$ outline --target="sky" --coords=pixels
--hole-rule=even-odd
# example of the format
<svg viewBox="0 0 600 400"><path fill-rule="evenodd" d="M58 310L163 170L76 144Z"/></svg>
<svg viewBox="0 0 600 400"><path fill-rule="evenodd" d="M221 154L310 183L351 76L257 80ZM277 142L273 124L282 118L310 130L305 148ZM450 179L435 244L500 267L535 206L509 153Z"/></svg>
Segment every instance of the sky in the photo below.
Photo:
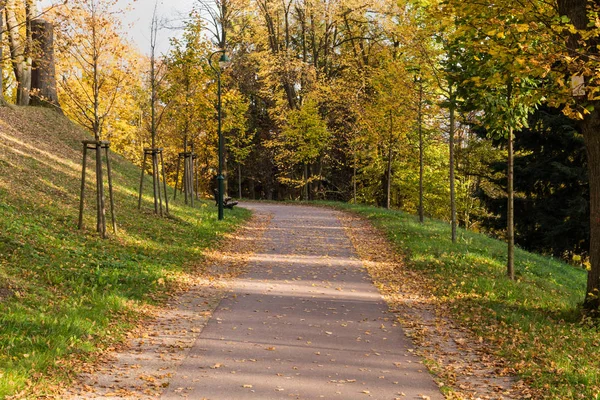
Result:
<svg viewBox="0 0 600 400"><path fill-rule="evenodd" d="M155 0L118 0L127 9L123 17L123 25L125 31L133 42L144 53L149 54L150 50L150 24L154 9ZM181 19L186 17L193 7L195 0L158 0L158 12L159 18L169 20L168 25L174 27L181 26ZM169 47L169 38L178 34L177 29L168 29L162 28L159 33L157 43L157 51L159 54L168 52Z"/></svg>
<svg viewBox="0 0 600 400"><path fill-rule="evenodd" d="M163 18L170 21L169 25L180 26L179 21L188 14L197 0L117 0L119 8L124 9L123 18L123 32L142 53L149 54L150 50L150 24L154 9L154 4L158 1L158 12L159 18ZM169 47L169 37L176 36L179 32L175 29L162 29L159 33L157 48L157 54L167 53ZM65 0L40 0L41 6L44 8L54 3L61 3Z"/></svg>

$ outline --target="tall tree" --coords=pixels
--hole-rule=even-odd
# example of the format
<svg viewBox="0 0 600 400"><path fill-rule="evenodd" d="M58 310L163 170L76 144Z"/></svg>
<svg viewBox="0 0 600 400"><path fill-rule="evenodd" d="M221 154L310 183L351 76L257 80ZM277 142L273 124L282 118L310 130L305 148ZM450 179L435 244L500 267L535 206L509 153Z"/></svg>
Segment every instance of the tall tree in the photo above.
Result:
<svg viewBox="0 0 600 400"><path fill-rule="evenodd" d="M323 156L325 151L328 147L330 139L330 134L319 113L318 104L314 98L307 99L299 110L290 110L287 116L287 122L282 131L273 142L272 146L276 148L276 160L281 169L279 180L283 183L297 188L304 187L304 199L308 201L308 186L311 181L321 179L320 174L309 176L309 166ZM297 171L300 167L302 178L298 178Z"/></svg>
<svg viewBox="0 0 600 400"><path fill-rule="evenodd" d="M585 95L576 97L576 108L572 114L580 118L579 125L585 140L589 172L590 198L590 268L588 272L588 277L585 304L586 308L596 311L600 308L600 101L596 99L597 86L594 82L597 78L599 61L598 54L598 25L590 22L595 20L598 9L598 2L589 0L557 0L557 8L560 15L566 17L566 23L562 32L566 38L567 53L564 58L566 70L570 76L582 76L588 86Z"/></svg>
<svg viewBox="0 0 600 400"><path fill-rule="evenodd" d="M454 41L461 68L459 75L461 89L470 106L483 111L481 122L492 135L507 137L508 150L507 171L507 274L510 279L515 279L514 262L514 163L513 140L514 133L526 125L528 116L542 99L543 95L538 88L540 80L547 76L547 71L543 66L527 61L531 53L549 51L546 42L540 40L540 30L530 28L530 15L512 2L497 2L492 5L487 5L467 0L453 3L452 13L456 18L457 29L454 35ZM490 20L494 24L486 25Z"/></svg>
<svg viewBox="0 0 600 400"><path fill-rule="evenodd" d="M210 51L211 44L203 37L202 32L204 28L203 22L194 11L180 38L172 38L171 47L166 59L166 72L164 88L160 92L160 102L169 106L164 115L164 123L161 135L162 144L174 154L175 158L171 160L171 164L177 164L177 158L183 144L186 151L194 144L194 150L197 154L197 159L201 164L201 182L197 182L196 186L201 186L199 190L212 193L210 170L216 163L217 144L215 109L213 103L216 93L206 61Z"/></svg>

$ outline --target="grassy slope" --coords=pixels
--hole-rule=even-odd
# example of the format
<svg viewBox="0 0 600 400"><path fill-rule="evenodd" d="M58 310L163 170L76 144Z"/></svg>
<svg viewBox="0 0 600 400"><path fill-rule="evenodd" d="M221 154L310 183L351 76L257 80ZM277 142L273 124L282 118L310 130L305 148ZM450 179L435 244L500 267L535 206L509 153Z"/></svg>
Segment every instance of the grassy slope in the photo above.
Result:
<svg viewBox="0 0 600 400"><path fill-rule="evenodd" d="M440 299L442 307L446 307L452 314L492 344L498 354L510 360L516 371L541 390L546 398L589 399L600 398L600 336L596 326L583 320L579 308L585 292L586 272L553 259L516 249L517 282L506 279L506 243L477 234L460 230L458 243L451 243L449 225L438 221L426 221L423 225L413 216L400 212L361 206L341 205L345 209L355 211L365 216L386 233L398 250L406 255L409 267L421 271L430 278L431 289Z"/></svg>
<svg viewBox="0 0 600 400"><path fill-rule="evenodd" d="M100 239L95 231L92 171L88 174L85 231L77 231L78 199L80 180L81 140L87 137L81 130L52 111L43 109L0 108L0 398L13 394L41 380L47 384L71 375L77 364L73 360L86 358L96 350L108 346L116 340L142 316L144 305L155 301L174 288L201 259L204 248L213 244L221 233L232 230L250 215L247 211L240 209L227 213L225 223L216 224L216 210L211 202L204 202L194 210L178 202L171 205L172 218L160 218L151 213L150 197L145 197L144 211L137 211L137 187L139 183L139 169L117 155L112 157L113 178L119 235L106 240Z"/></svg>

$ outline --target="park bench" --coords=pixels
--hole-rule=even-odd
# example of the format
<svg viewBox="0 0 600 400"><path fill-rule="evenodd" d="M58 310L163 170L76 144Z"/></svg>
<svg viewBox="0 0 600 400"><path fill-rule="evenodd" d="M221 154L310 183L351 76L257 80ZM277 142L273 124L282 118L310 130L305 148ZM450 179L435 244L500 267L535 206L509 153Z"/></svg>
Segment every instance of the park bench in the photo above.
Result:
<svg viewBox="0 0 600 400"><path fill-rule="evenodd" d="M233 209L234 206L238 204L238 202L237 201L233 201L231 197L224 197L223 200L223 206L224 208ZM218 189L214 189L214 196L217 207L218 205Z"/></svg>

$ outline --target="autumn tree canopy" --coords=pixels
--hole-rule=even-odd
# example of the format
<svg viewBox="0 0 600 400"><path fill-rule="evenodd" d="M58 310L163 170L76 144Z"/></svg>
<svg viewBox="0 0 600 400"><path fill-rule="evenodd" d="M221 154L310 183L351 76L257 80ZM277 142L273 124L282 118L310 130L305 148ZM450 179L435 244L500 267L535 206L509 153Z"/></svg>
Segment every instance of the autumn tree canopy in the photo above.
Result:
<svg viewBox="0 0 600 400"><path fill-rule="evenodd" d="M522 160L537 144L513 148L512 141L531 128L532 115L541 107L551 107L572 120L578 134L584 138L589 170L590 220L591 249L571 249L589 262L590 274L586 304L597 309L600 286L600 116L598 105L598 34L596 2L559 0L555 3L535 0L483 2L468 0L331 1L287 0L226 0L198 2L171 41L170 50L150 61L127 41L111 0L73 0L44 11L35 1L0 1L2 40L10 52L4 53L3 96L10 103L28 105L31 68L36 53L30 23L41 15L54 25L58 96L65 113L97 137L110 139L117 150L139 164L142 150L155 137L157 146L165 149L167 178L174 181L178 156L185 146L195 145L198 184L205 196L211 194L217 167L216 108L216 80L207 59L214 50L224 49L233 62L222 74L228 193L251 198L282 199L330 199L362 202L417 212L422 202L424 216L452 221L466 228L484 230L520 244L519 220L512 222L513 204L523 204L522 199L543 201L543 190L525 190L513 184L513 159ZM163 70L160 87L150 88L150 64ZM506 230L481 223L492 218L507 219ZM505 208L490 207L489 198L506 203ZM150 123L150 115L161 113L160 125ZM508 274L513 277L517 267L511 265L509 249ZM505 173L492 166L507 161ZM506 185L498 185L498 173L507 178ZM571 224L567 214L557 224ZM580 85L574 93L570 82ZM538 250L553 252L542 244Z"/></svg>

